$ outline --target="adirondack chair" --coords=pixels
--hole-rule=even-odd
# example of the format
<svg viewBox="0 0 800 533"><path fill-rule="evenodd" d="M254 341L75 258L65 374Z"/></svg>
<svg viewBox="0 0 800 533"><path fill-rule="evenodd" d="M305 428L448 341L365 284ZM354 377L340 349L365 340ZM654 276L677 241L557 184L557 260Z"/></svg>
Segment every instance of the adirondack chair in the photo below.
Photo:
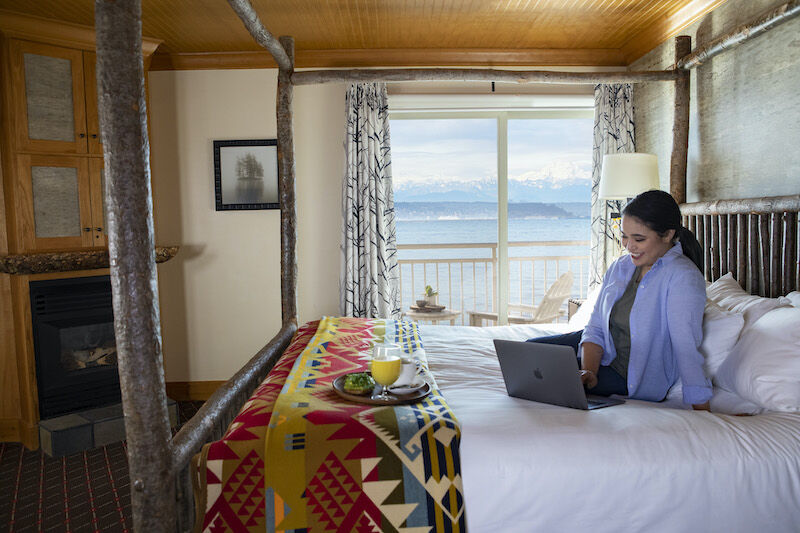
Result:
<svg viewBox="0 0 800 533"><path fill-rule="evenodd" d="M564 301L570 296L573 279L573 274L568 271L562 275L549 287L538 306L514 305L509 305L508 324L517 324L548 323L554 321L562 314L561 307ZM494 312L482 311L468 311L470 326L482 326L484 320L497 322L498 314Z"/></svg>

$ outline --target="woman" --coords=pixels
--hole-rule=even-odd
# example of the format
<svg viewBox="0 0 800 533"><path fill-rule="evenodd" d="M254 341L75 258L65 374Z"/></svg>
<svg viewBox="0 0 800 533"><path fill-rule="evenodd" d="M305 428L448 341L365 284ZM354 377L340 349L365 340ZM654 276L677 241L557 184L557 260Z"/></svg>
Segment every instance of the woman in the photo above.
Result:
<svg viewBox="0 0 800 533"><path fill-rule="evenodd" d="M642 193L627 204L622 213L622 241L628 253L615 261L606 272L594 311L585 329L570 335L532 339L536 342L581 345L581 378L588 392L602 395L619 394L642 400L659 401L664 399L669 389L679 378L682 382L684 403L693 405L695 409L707 409L712 393L711 383L703 373L703 357L698 348L702 339L702 324L705 301L705 282L702 273L702 250L692 232L682 226L679 206L667 192L653 190Z"/></svg>

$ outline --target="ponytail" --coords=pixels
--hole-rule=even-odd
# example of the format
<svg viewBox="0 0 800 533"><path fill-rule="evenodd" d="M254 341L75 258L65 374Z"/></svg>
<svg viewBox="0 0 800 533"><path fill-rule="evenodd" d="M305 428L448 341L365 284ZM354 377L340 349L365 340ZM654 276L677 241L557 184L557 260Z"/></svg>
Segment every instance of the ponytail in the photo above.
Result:
<svg viewBox="0 0 800 533"><path fill-rule="evenodd" d="M680 242L685 255L703 272L703 253L702 248L692 232L681 224L680 208L674 199L669 193L658 190L650 190L640 194L630 201L623 210L621 214L635 217L642 221L645 225L662 236L669 230L675 230L673 240Z"/></svg>
<svg viewBox="0 0 800 533"><path fill-rule="evenodd" d="M703 271L704 261L702 248L692 231L681 225L679 229L676 232L676 237L682 247L683 252L697 267L702 273Z"/></svg>

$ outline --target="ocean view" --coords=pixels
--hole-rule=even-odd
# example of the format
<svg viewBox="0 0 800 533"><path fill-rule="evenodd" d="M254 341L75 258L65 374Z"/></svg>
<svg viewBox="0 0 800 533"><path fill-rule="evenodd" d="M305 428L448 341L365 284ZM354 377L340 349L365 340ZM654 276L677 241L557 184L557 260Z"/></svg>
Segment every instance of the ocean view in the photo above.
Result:
<svg viewBox="0 0 800 533"><path fill-rule="evenodd" d="M509 302L513 304L536 305L546 289L559 275L569 270L573 273L573 295L584 296L588 278L589 230L588 204L585 204L587 216L582 218L509 218L509 242L532 241L587 241L583 244L563 246L541 246L509 247ZM402 285L402 303L404 310L414 303L427 283L440 290L439 303L464 311L493 309L493 276L492 247L477 248L446 248L400 249ZM454 218L451 212L439 218L428 217L422 220L406 219L406 214L413 211L409 206L417 203L410 203L403 209L397 209L397 245L422 244L488 244L497 242L497 218ZM555 256L573 259L547 259ZM424 210L425 206L417 206L418 211Z"/></svg>

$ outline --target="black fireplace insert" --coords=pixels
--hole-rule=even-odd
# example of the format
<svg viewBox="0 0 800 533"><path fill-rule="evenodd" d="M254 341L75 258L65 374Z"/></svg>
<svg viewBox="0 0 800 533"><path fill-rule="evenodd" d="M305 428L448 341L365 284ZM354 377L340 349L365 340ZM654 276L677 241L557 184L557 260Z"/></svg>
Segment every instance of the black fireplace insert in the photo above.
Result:
<svg viewBox="0 0 800 533"><path fill-rule="evenodd" d="M31 309L37 376L40 418L44 419L84 409L118 403L121 397L117 365L116 345L114 336L111 286L109 275L30 282Z"/></svg>

